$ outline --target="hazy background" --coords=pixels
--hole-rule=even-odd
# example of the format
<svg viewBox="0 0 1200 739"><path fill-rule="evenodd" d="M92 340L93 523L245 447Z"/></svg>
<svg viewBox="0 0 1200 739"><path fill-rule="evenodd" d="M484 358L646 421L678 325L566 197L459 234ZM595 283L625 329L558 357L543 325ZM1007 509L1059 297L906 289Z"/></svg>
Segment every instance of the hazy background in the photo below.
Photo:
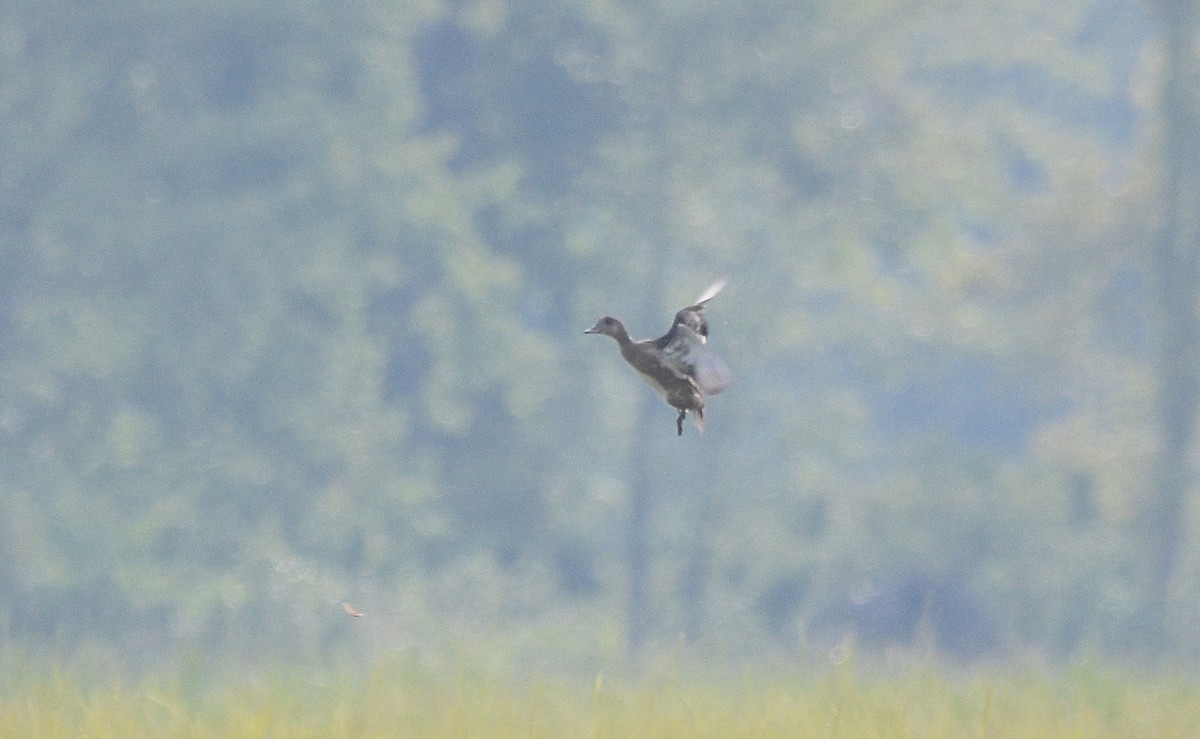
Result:
<svg viewBox="0 0 1200 739"><path fill-rule="evenodd" d="M838 659L848 633L864 652L929 648L957 663L1025 656L1195 660L1200 654L1200 575L1193 490L1200 131L1196 7L1182 0L701 2L682 0L317 2L16 0L0 14L0 648L63 655L86 651L149 666L199 651L251 666L291 659L360 660L402 649L433 655L466 651L517 664L591 668L666 649L730 664ZM730 284L710 305L713 340L739 381L708 404L708 433L675 437L674 415L619 358L613 341L581 333L604 313L623 318L635 336L659 336L673 313L721 274Z"/></svg>

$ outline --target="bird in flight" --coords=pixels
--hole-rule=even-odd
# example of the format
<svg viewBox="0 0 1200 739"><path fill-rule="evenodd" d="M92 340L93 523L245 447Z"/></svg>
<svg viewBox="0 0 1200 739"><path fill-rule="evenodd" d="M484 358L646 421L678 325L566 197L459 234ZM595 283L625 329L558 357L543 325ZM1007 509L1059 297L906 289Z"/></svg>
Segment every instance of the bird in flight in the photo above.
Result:
<svg viewBox="0 0 1200 739"><path fill-rule="evenodd" d="M700 431L704 430L703 410L706 396L718 394L732 382L732 373L724 362L709 346L709 327L704 312L705 304L719 293L726 283L726 279L719 279L711 284L692 304L678 311L669 330L660 338L634 341L619 319L608 316L599 319L594 326L586 330L585 334L602 334L612 337L618 344L622 356L671 406L679 411L676 423L678 436L683 434L683 421L690 410L693 414L693 420Z"/></svg>

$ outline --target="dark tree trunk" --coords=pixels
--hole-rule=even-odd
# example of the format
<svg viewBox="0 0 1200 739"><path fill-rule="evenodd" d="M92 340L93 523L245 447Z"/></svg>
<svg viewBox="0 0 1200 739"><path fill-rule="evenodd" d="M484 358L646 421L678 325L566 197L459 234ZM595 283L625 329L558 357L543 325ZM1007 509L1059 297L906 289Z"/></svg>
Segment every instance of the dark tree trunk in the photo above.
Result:
<svg viewBox="0 0 1200 739"><path fill-rule="evenodd" d="M663 403L645 387L637 387L641 400L630 461L630 503L626 547L628 587L626 640L629 659L636 663L653 623L650 582L654 555L650 540L654 529L655 492L658 487L664 461L658 454L660 437L663 432ZM658 165L652 169L652 180L657 182L652 195L639 204L646 209L642 215L647 230L649 244L668 244L670 237L665 215L668 211L666 158L661 149L658 155ZM666 277L662 265L651 263L648 268L643 301L637 326L654 326L649 321L654 318L661 318L661 297Z"/></svg>
<svg viewBox="0 0 1200 739"><path fill-rule="evenodd" d="M691 510L689 511L690 537L687 559L681 579L680 592L683 620L683 635L689 644L695 644L706 635L708 621L707 606L709 585L713 565L712 530L713 515L709 488L703 484L694 487L690 493Z"/></svg>
<svg viewBox="0 0 1200 739"><path fill-rule="evenodd" d="M630 482L630 497L626 538L627 587L626 644L629 657L635 663L645 642L651 619L649 576L652 557L649 542L653 519L653 462L651 452L656 407L648 400L642 400L636 432L637 438L632 452Z"/></svg>
<svg viewBox="0 0 1200 739"><path fill-rule="evenodd" d="M1197 250L1200 245L1200 115L1197 108L1198 96L1196 54L1196 5L1194 0L1159 0L1156 4L1163 30L1165 66L1162 94L1163 163L1161 227L1153 251L1160 299L1161 343L1158 371L1158 409L1160 436L1153 497L1148 510L1148 569L1146 577L1146 649L1157 654L1166 643L1166 618L1172 579L1184 540L1186 504L1191 481L1187 460L1193 439L1198 398L1198 377L1197 276Z"/></svg>

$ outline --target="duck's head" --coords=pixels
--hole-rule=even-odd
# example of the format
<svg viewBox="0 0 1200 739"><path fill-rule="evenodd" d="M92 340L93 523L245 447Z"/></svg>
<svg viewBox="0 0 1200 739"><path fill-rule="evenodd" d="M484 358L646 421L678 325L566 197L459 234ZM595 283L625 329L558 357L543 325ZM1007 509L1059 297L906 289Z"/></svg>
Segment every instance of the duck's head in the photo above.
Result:
<svg viewBox="0 0 1200 739"><path fill-rule="evenodd" d="M628 334L622 323L617 319L610 316L605 316L597 321L595 325L584 332L586 334L601 334L610 336L620 341L622 337L628 339Z"/></svg>

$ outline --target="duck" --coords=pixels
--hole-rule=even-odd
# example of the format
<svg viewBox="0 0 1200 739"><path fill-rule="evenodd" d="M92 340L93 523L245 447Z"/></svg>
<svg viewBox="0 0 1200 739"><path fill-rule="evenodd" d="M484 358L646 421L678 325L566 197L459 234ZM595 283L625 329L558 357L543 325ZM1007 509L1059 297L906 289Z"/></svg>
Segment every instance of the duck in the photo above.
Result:
<svg viewBox="0 0 1200 739"><path fill-rule="evenodd" d="M611 316L604 316L583 333L610 336L617 342L621 355L669 405L679 411L676 419L677 435L682 437L684 420L690 411L698 431L703 432L705 397L720 393L732 383L733 376L727 365L709 346L709 325L704 312L705 305L723 289L727 280L722 278L713 282L692 304L677 311L669 330L657 339L633 340L621 321Z"/></svg>

